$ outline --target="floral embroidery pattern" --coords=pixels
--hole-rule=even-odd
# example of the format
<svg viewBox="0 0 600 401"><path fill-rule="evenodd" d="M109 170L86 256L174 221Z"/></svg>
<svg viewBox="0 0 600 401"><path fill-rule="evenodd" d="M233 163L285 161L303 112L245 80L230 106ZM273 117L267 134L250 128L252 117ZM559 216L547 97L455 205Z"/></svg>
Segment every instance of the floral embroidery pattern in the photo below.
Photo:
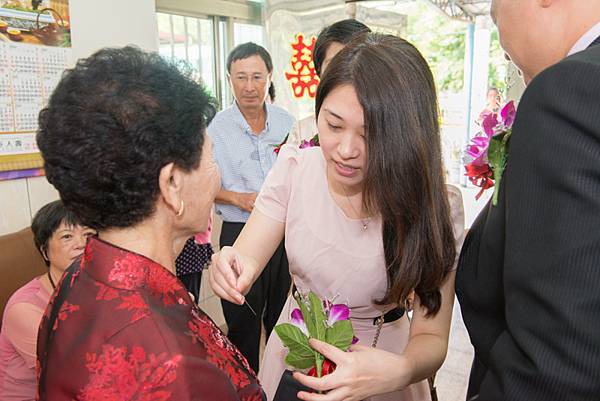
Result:
<svg viewBox="0 0 600 401"><path fill-rule="evenodd" d="M116 289L102 283L96 282L95 284L98 288L98 292L96 295L96 300L103 301L108 301L119 300L120 302L115 309L120 310L125 310L133 313L130 318L130 322L132 323L150 314L149 308L146 302L139 293L134 293L126 295Z"/></svg>
<svg viewBox="0 0 600 401"><path fill-rule="evenodd" d="M119 291L114 288L108 286L100 282L96 282L94 283L98 288L98 292L96 296L96 300L100 300L107 301L113 300L119 297Z"/></svg>
<svg viewBox="0 0 600 401"><path fill-rule="evenodd" d="M138 256L130 253L128 253L123 258L115 259L114 262L114 267L110 272L108 276L109 282L118 284L121 289L132 290L138 288L144 285L146 276L146 269L140 261Z"/></svg>
<svg viewBox="0 0 600 401"><path fill-rule="evenodd" d="M71 277L69 286L72 288L76 280L79 276L81 272L81 270L78 270L72 274Z"/></svg>
<svg viewBox="0 0 600 401"><path fill-rule="evenodd" d="M140 401L168 401L173 393L164 388L176 380L177 376L176 368L183 356L177 355L168 359L166 352L158 355L151 354L147 355L143 348L134 346L129 354L125 347L116 347L109 345L104 345L100 355L91 352L86 355L86 367L90 374L89 382L82 390L79 398L83 401L119 401L123 400Z"/></svg>
<svg viewBox="0 0 600 401"><path fill-rule="evenodd" d="M74 305L66 301L64 301L60 308L57 318L54 323L53 330L57 330L59 322L60 321L64 321L68 318L70 314L80 309L80 305Z"/></svg>
<svg viewBox="0 0 600 401"><path fill-rule="evenodd" d="M130 323L136 321L150 314L148 306L139 293L135 293L129 296L124 296L121 298L122 302L117 306L117 309L122 310L124 309L133 313L130 319Z"/></svg>
<svg viewBox="0 0 600 401"><path fill-rule="evenodd" d="M192 337L192 342L204 344L207 354L207 359L227 374L235 386L239 388L244 387L251 384L250 378L256 377L246 359L214 323L211 319L206 316L201 316L199 311L195 311L194 318L188 322L189 330L185 334ZM241 369L240 362L245 370Z"/></svg>
<svg viewBox="0 0 600 401"><path fill-rule="evenodd" d="M64 279L71 280L68 276L78 274L72 286L62 286L55 294L40 326L40 349L49 350L39 354L39 398L43 400L68 401L75 399L86 401L173 401L197 394L222 394L224 400L260 401L265 397L256 378L245 359L208 317L192 303L185 289L175 276L163 267L144 257L112 246L96 238L91 238L88 243L81 265L66 274ZM202 375L204 368L221 370L224 388L195 378ZM66 339L78 338L68 354L51 352L53 348L61 346ZM51 320L54 299L59 309L55 320ZM198 361L208 362L211 366L201 363L190 375L190 367ZM57 386L59 382L69 383L68 388ZM60 323L60 330L48 333ZM81 308L87 313L73 313ZM232 384L237 394L237 399L232 393ZM65 369L55 369L56 365Z"/></svg>
<svg viewBox="0 0 600 401"><path fill-rule="evenodd" d="M177 303L176 291L179 288L183 289L182 285L177 278L177 277L163 269L151 269L148 273L147 284L151 292L161 297L165 305L171 305Z"/></svg>
<svg viewBox="0 0 600 401"><path fill-rule="evenodd" d="M82 270L92 262L94 258L94 255L93 248L89 246L86 246L86 247L82 256L82 257L79 270Z"/></svg>

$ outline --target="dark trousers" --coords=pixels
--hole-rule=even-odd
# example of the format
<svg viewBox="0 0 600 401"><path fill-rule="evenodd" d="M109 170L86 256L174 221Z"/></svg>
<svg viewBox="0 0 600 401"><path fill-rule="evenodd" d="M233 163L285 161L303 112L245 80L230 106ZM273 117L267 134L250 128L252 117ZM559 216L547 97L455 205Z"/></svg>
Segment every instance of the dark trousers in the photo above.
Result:
<svg viewBox="0 0 600 401"><path fill-rule="evenodd" d="M191 293L194 297L194 302L197 303L199 302L200 288L201 287L202 271L198 271L200 272L184 275L178 277L179 279L190 294Z"/></svg>
<svg viewBox="0 0 600 401"><path fill-rule="evenodd" d="M254 315L247 305L238 305L222 300L223 313L228 326L228 337L240 350L247 359L254 371L258 373L261 331L261 320L264 325L267 339L278 319L287 298L291 283L287 258L284 246L284 241L282 241L269 261L263 271L246 296L246 300L258 315ZM232 246L244 226L244 223L237 223L223 222L220 238L220 246Z"/></svg>

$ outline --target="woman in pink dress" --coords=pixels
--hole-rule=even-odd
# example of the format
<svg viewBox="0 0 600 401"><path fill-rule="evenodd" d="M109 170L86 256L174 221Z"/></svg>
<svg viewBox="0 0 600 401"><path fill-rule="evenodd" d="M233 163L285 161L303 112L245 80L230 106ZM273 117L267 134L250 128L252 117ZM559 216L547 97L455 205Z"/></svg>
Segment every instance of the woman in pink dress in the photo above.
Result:
<svg viewBox="0 0 600 401"><path fill-rule="evenodd" d="M32 280L16 291L9 300L4 311L0 341L0 399L4 401L17 401L34 400L36 393L36 378L35 374L36 348L38 329L42 316L56 285L69 265L82 255L88 237L94 235L95 231L88 227L81 225L73 214L65 209L61 201L57 200L46 205L37 212L32 222L35 245L41 253L48 267L47 273Z"/></svg>
<svg viewBox="0 0 600 401"><path fill-rule="evenodd" d="M216 294L239 304L284 234L294 284L300 292L314 291L320 297L347 303L355 333L360 341L348 353L311 339L311 345L338 365L336 371L320 379L294 373L294 377L302 383L327 394L299 392L297 397L304 400L426 401L430 399L426 379L440 367L446 355L454 296L455 258L463 236L462 200L458 189L445 185L441 157L437 102L434 81L428 65L416 48L404 40L389 35L365 34L355 39L333 59L318 88L316 102L320 147L301 150L288 145L282 148L277 163L267 178L248 223L233 247L226 247L217 254L209 271L211 284ZM287 352L276 335L270 335L260 373L260 379L270 401L274 398L285 368L284 359ZM295 301L290 297L279 322L288 322ZM411 323L403 307L414 294L414 309Z"/></svg>

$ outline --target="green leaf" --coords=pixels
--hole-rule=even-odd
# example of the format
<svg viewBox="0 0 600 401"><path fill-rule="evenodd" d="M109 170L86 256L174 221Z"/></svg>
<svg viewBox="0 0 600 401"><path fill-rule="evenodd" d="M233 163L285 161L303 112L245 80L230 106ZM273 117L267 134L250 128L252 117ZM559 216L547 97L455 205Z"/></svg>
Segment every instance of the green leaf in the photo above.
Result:
<svg viewBox="0 0 600 401"><path fill-rule="evenodd" d="M300 351L312 354L313 350L308 343L308 339L304 333L300 329L294 325L290 323L283 323L283 324L276 325L274 329L281 340L283 345L291 349L296 349Z"/></svg>
<svg viewBox="0 0 600 401"><path fill-rule="evenodd" d="M325 359L323 355L317 352L315 356L315 365L316 369L317 377L322 377L322 371L324 360Z"/></svg>
<svg viewBox="0 0 600 401"><path fill-rule="evenodd" d="M499 134L491 138L488 150L488 160L491 168L494 174L494 191L492 201L492 205L496 206L502 177L508 158L508 153L509 141L511 133L510 129L503 134Z"/></svg>
<svg viewBox="0 0 600 401"><path fill-rule="evenodd" d="M299 307L301 311L310 336L314 337L315 330L314 323L311 312L306 302L306 298L297 292L294 296Z"/></svg>
<svg viewBox="0 0 600 401"><path fill-rule="evenodd" d="M344 351L347 351L351 344L354 335L352 325L349 320L341 320L334 323L332 327L328 327L326 331L326 342Z"/></svg>
<svg viewBox="0 0 600 401"><path fill-rule="evenodd" d="M289 352L285 359L286 364L295 368L300 369L308 369L314 366L315 362L315 356L311 352L311 356L300 355L295 353Z"/></svg>
<svg viewBox="0 0 600 401"><path fill-rule="evenodd" d="M315 351L309 346L307 337L299 328L289 323L285 323L275 326L274 330L281 340L284 346L288 348L289 352L286 361L289 365L301 369L313 366L315 359Z"/></svg>
<svg viewBox="0 0 600 401"><path fill-rule="evenodd" d="M490 165L496 174L496 170L503 168L504 152L505 147L501 137L497 136L493 136L490 141L488 151L488 158Z"/></svg>
<svg viewBox="0 0 600 401"><path fill-rule="evenodd" d="M312 317L314 324L314 333L309 331L311 336L321 341L325 341L326 337L326 325L327 317L325 313L323 308L323 304L320 298L318 297L311 291L308 295Z"/></svg>

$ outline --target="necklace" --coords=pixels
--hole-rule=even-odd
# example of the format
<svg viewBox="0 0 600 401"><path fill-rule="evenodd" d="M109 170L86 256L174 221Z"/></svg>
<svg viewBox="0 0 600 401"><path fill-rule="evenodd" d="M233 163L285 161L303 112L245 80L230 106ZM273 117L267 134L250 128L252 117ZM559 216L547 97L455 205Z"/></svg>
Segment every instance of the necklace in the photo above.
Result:
<svg viewBox="0 0 600 401"><path fill-rule="evenodd" d="M48 278L53 289L54 291L56 288L55 284L50 273L50 271L48 271L47 274Z"/></svg>
<svg viewBox="0 0 600 401"><path fill-rule="evenodd" d="M342 185L342 188L347 199L352 209L358 217L362 224L362 230L365 231L368 227L369 222L370 224L371 219L370 217L366 219L367 220L361 218L360 215L352 203L346 191L345 186Z"/></svg>

